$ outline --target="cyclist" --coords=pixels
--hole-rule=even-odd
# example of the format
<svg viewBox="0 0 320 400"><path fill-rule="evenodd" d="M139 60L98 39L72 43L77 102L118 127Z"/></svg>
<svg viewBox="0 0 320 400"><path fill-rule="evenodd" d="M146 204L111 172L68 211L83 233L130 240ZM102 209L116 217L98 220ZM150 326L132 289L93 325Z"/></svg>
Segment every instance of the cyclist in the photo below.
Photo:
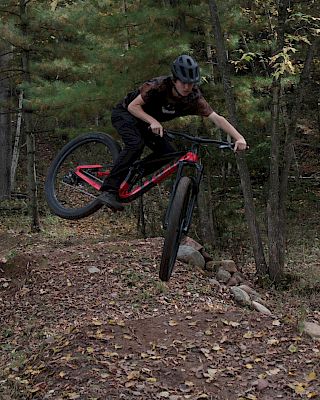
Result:
<svg viewBox="0 0 320 400"><path fill-rule="evenodd" d="M197 115L207 117L218 127L231 136L235 143L234 151L245 150L247 145L243 136L223 117L214 112L202 95L197 85L200 81L200 71L197 62L188 55L180 55L173 63L171 68L172 76L157 77L146 82L137 89L130 93L113 109L111 118L112 124L121 136L125 145L114 165L109 176L104 181L101 188L102 194L98 197L99 201L114 210L122 210L123 206L120 202L118 196L119 187L126 176L131 166L141 155L146 144L153 152L145 160L158 160L164 155L175 151L164 134L162 122L171 120L178 117L189 115ZM165 164L167 160L158 162L153 171L145 171L145 176Z"/></svg>

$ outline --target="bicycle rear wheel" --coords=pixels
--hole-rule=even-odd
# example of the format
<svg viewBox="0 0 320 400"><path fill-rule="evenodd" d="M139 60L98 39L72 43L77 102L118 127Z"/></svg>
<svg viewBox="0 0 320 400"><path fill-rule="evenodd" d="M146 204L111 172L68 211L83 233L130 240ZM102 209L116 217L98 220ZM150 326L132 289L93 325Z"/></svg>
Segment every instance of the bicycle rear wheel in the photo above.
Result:
<svg viewBox="0 0 320 400"><path fill-rule="evenodd" d="M47 178L45 184L45 193L47 202L51 210L57 215L63 218L72 220L79 219L86 217L97 211L102 205L96 201L96 197L100 194L99 189L105 176L111 168L120 151L120 146L113 138L106 134L100 133L90 133L76 138L64 146L53 161L48 171ZM79 166L83 175L91 181L90 184L78 174Z"/></svg>
<svg viewBox="0 0 320 400"><path fill-rule="evenodd" d="M182 177L179 182L176 191L172 204L169 216L168 222L162 254L160 266L159 276L162 281L167 281L170 279L175 263L181 239L184 232L185 223L189 208L192 203L193 187L192 180L188 177Z"/></svg>

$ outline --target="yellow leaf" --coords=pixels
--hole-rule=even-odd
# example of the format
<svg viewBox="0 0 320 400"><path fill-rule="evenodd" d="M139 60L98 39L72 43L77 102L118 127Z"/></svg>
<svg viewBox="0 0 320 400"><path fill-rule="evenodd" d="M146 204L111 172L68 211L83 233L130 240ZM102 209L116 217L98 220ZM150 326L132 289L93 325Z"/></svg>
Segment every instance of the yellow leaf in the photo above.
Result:
<svg viewBox="0 0 320 400"><path fill-rule="evenodd" d="M308 383L309 382L313 381L317 379L317 374L313 371L309 373L306 379L307 379Z"/></svg>
<svg viewBox="0 0 320 400"><path fill-rule="evenodd" d="M213 334L211 330L209 329L208 328L205 332L205 335L210 336Z"/></svg>
<svg viewBox="0 0 320 400"><path fill-rule="evenodd" d="M303 394L305 392L305 388L301 385L303 384L299 384L295 386L295 392L298 394Z"/></svg>
<svg viewBox="0 0 320 400"><path fill-rule="evenodd" d="M243 336L244 338L248 339L253 337L253 333L250 331L246 332Z"/></svg>
<svg viewBox="0 0 320 400"><path fill-rule="evenodd" d="M87 349L86 349L89 354L93 353L94 351L93 347L87 347Z"/></svg>
<svg viewBox="0 0 320 400"><path fill-rule="evenodd" d="M100 320L94 319L93 318L92 322L94 325L99 326L103 324Z"/></svg>
<svg viewBox="0 0 320 400"><path fill-rule="evenodd" d="M247 364L244 366L248 369L253 369L253 365L251 364Z"/></svg>
<svg viewBox="0 0 320 400"><path fill-rule="evenodd" d="M256 396L252 394L248 394L246 397L247 399L252 400L257 400L257 397Z"/></svg>
<svg viewBox="0 0 320 400"><path fill-rule="evenodd" d="M315 392L310 392L308 393L307 394L307 398L314 398L319 394Z"/></svg>
<svg viewBox="0 0 320 400"><path fill-rule="evenodd" d="M296 346L293 344L291 344L288 349L291 353L296 353L298 350L297 346Z"/></svg>
<svg viewBox="0 0 320 400"><path fill-rule="evenodd" d="M177 321L173 320L170 320L168 324L170 325L168 326L176 326L178 324Z"/></svg>
<svg viewBox="0 0 320 400"><path fill-rule="evenodd" d="M63 371L62 370L59 374L60 377L63 378L65 377L66 373Z"/></svg>
<svg viewBox="0 0 320 400"><path fill-rule="evenodd" d="M132 337L130 335L126 335L126 333L123 337L123 338L128 340L132 340Z"/></svg>
<svg viewBox="0 0 320 400"><path fill-rule="evenodd" d="M150 383L156 383L157 381L157 379L153 377L149 377L151 378L147 378L146 381Z"/></svg>

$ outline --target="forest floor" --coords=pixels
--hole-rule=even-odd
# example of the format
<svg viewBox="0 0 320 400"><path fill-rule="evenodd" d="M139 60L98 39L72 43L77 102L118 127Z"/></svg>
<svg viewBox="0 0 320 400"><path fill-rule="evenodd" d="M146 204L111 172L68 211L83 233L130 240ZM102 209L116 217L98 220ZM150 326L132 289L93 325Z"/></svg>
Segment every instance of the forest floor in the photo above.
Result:
<svg viewBox="0 0 320 400"><path fill-rule="evenodd" d="M42 233L30 234L23 228L23 220L17 228L0 221L0 400L37 399L85 399L166 399L173 400L192 399L247 400L302 399L320 399L320 344L300 332L301 324L305 319L320 323L318 292L297 293L288 289L281 290L257 288L274 314L270 317L236 305L228 288L212 287L205 272L178 262L172 277L168 284L158 280L158 267L162 243L162 238L134 239L129 235L134 229L115 217L101 212L85 221L69 222L53 218L44 225ZM303 253L304 263L301 268L319 268L319 247L316 242L312 251ZM251 265L242 265L241 270L253 285L255 281ZM105 224L104 218L108 218L109 224Z"/></svg>

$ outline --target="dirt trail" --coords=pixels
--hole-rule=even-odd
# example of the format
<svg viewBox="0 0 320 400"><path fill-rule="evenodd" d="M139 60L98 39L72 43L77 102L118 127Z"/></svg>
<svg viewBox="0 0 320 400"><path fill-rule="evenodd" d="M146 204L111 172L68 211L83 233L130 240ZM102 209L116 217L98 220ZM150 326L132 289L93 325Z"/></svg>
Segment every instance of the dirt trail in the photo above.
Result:
<svg viewBox="0 0 320 400"><path fill-rule="evenodd" d="M53 244L48 242L26 243L16 256L1 265L1 279L0 400L31 399L166 399L256 399L263 400L320 398L319 379L319 346L309 338L299 335L295 321L285 313L270 317L236 306L227 290L220 290L211 286L207 277L200 271L179 263L169 283L165 284L158 280L158 263L162 243L161 239L122 241L110 243L98 242L86 247L73 241Z"/></svg>

